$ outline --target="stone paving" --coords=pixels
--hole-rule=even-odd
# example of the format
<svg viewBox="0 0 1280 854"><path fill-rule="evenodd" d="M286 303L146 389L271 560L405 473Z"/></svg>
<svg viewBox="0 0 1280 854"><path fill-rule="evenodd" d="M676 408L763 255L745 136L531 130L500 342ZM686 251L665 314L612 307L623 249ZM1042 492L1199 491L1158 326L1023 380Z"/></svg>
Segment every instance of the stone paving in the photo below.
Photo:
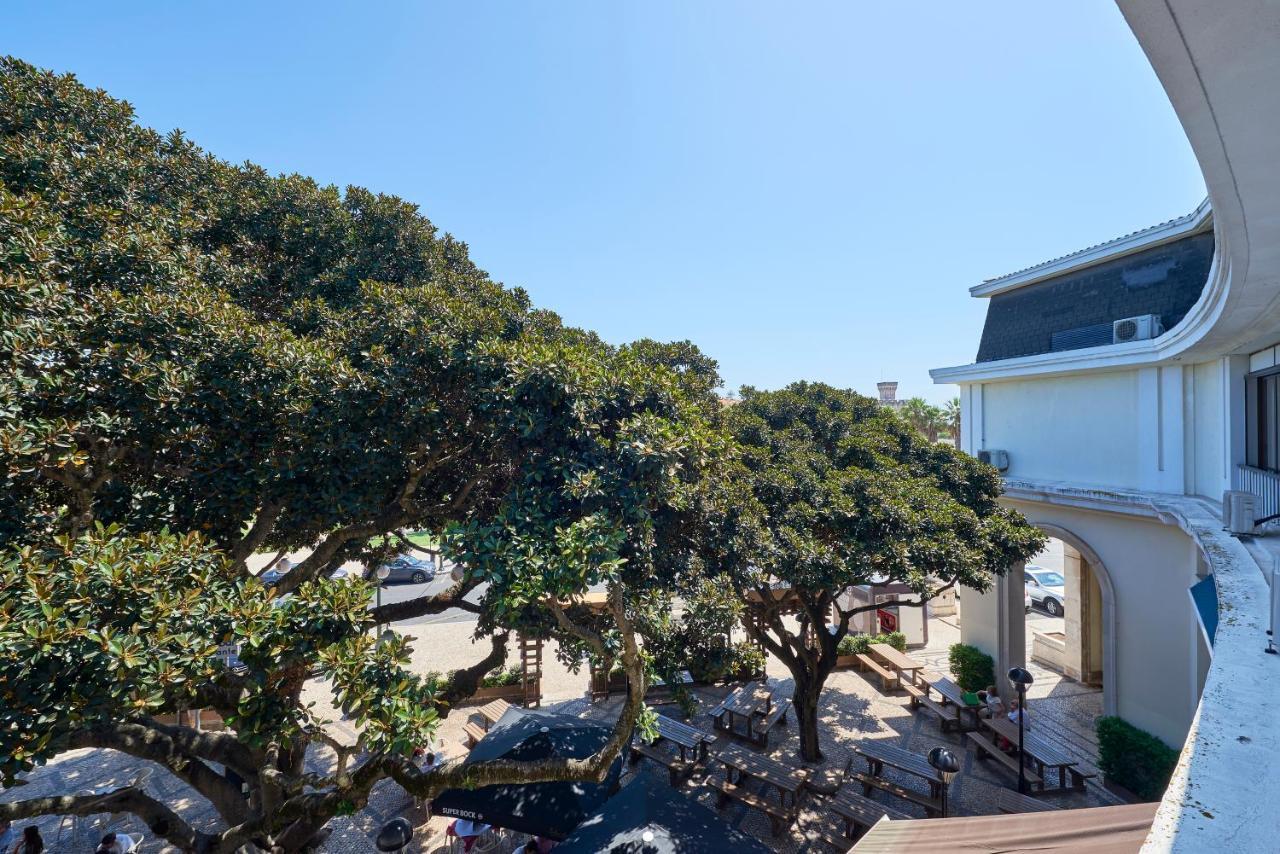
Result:
<svg viewBox="0 0 1280 854"><path fill-rule="evenodd" d="M816 778L837 781L856 740L868 737L885 738L920 755L941 744L962 755L962 769L950 786L952 814L994 814L994 799L999 787L1016 788L1016 777L994 761L978 763L961 735L940 733L933 715L910 712L905 693L883 694L876 683L851 670L832 673L823 695L820 716L823 763L811 766ZM1095 771L1096 744L1091 727L1101 708L1100 693L1033 665L1034 682L1028 708L1042 735L1052 734L1064 749L1080 759L1082 770ZM448 851L444 834L447 821L418 809L400 787L388 779L375 787L367 807L356 815L332 821L333 834L323 849L328 852L373 852L372 837L387 820L402 814L415 825L415 838L406 852ZM92 787L125 785L149 764L109 750L84 750L64 755L29 776L28 785L0 794L1 799L79 792ZM772 837L766 817L737 803L720 813L729 823L757 837L774 850L786 852L830 851L817 837L820 831L836 832L840 822L811 797L802 807L800 821L784 836ZM621 699L591 705L584 696L586 677L565 671L546 681L544 707L606 721L617 714ZM216 819L207 803L189 788L156 767L145 786L197 827L215 827ZM50 852L92 850L92 842L108 823L105 815L80 821L81 836L72 836L72 820L49 817L38 821ZM960 635L952 617L930 620L930 646L909 652L938 673L947 673L946 650ZM1050 792L1041 797L1064 808L1107 805L1119 802L1093 779L1083 792ZM475 627L464 623L416 628L420 646L440 649L445 642L457 643ZM771 733L769 755L800 766L794 718ZM438 744L448 755L461 755L461 728L474 708L460 707L442 723ZM726 688L698 689L699 711L691 724L712 733L708 710L727 692ZM790 678L778 661L769 662L770 685L783 696L791 694ZM686 794L714 809L714 792L695 783L685 787ZM316 748L307 759L314 770L325 770L333 755L325 748ZM876 796L909 815L923 816L923 809L878 792ZM132 833L146 832L137 820L124 815L110 827ZM886 775L908 788L920 788L919 781L888 769ZM519 837L493 841L492 851L516 850ZM666 772L646 760L626 774ZM151 838L141 848L148 853L174 850ZM351 729L339 720L332 728L336 735L354 738ZM661 710L675 717L679 707L669 706ZM722 767L712 760L713 773L722 774Z"/></svg>

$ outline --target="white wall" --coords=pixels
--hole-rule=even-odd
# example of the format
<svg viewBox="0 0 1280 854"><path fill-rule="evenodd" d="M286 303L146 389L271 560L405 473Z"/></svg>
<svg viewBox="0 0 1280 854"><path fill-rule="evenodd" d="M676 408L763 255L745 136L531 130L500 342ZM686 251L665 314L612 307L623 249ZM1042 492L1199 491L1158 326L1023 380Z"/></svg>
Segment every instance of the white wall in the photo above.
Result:
<svg viewBox="0 0 1280 854"><path fill-rule="evenodd" d="M1138 371L1119 371L1052 378L981 384L981 407L973 406L975 420L973 431L977 449L1004 449L1010 453L1009 477L1125 487L1139 482Z"/></svg>
<svg viewBox="0 0 1280 854"><path fill-rule="evenodd" d="M1244 357L1228 357L1192 365L1177 364L1023 380L977 383L962 387L962 446L971 453L984 449L1001 449L1010 452L1010 478L1164 493L1201 495L1218 501L1231 484L1235 462L1243 460L1243 378L1248 363Z"/></svg>
<svg viewBox="0 0 1280 854"><path fill-rule="evenodd" d="M1198 699L1193 689L1199 682L1198 663L1188 654L1198 629L1187 590L1196 578L1196 551L1192 540L1176 527L1145 518L1024 501L1008 501L1034 523L1052 525L1070 532L1096 553L1111 580L1115 601L1115 683L1118 715L1176 747L1184 742ZM961 618L967 620L971 611L966 607Z"/></svg>

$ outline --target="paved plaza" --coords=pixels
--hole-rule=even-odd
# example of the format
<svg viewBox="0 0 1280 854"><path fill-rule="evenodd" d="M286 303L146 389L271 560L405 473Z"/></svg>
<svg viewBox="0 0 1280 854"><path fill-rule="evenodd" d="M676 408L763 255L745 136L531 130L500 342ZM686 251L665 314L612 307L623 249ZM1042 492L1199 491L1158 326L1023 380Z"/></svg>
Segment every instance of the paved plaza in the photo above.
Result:
<svg viewBox="0 0 1280 854"><path fill-rule="evenodd" d="M950 786L952 814L994 814L998 788L1017 788L1015 775L993 761L978 763L961 735L940 732L934 716L910 711L905 693L883 694L876 683L853 671L837 671L829 678L821 708L823 763L811 767L815 779L836 782L857 740L870 737L888 739L898 746L922 755L934 746L945 745L962 756L962 769ZM1033 664L1030 668L1037 679L1030 692L1029 710L1039 732L1079 759L1083 771L1095 771L1096 748L1092 724L1101 711L1100 693ZM408 852L446 851L445 818L429 818L394 781L384 781L376 787L366 808L354 816L335 819L325 852L374 852L371 838L388 819L403 815L415 824L415 839ZM118 786L132 781L149 764L108 750L85 750L66 755L30 775L29 784L0 796L8 798L79 792L92 788ZM772 837L766 817L735 802L720 815L780 852L830 851L818 838L819 831L837 832L840 821L811 799L802 807L800 820L786 836ZM594 704L585 699L586 673L573 674L549 654L545 657L544 708L605 720L617 715L621 698ZM447 669L465 664L483 650L466 643L474 623L444 623L414 627L421 669ZM92 839L109 823L113 829L146 834L145 828L134 818L100 816L75 822L52 817L38 821L52 852L92 850ZM145 783L148 791L161 796L196 827L215 827L216 819L208 805L190 789L156 768ZM953 617L930 620L930 644L911 653L936 673L947 673L947 648L960 638ZM1065 809L1112 804L1119 801L1092 779L1084 792L1049 792L1041 797ZM450 757L462 754L461 728L474 708L460 707L442 723L438 744ZM800 765L794 719L771 732L769 755ZM714 731L707 713L727 692L728 688L697 689L699 713L690 723L708 732ZM778 661L769 662L770 685L784 697L791 693L790 677ZM695 782L684 787L688 796L714 808L715 793ZM906 813L923 816L922 808L878 792L875 797ZM325 748L315 748L308 760L316 771L327 770L333 755ZM335 714L331 732L347 741L356 736ZM646 760L626 774L664 772ZM157 841L149 839L142 850L153 853L173 850ZM887 768L886 774L905 786L915 788L918 783ZM492 849L505 852L518 847L513 836ZM324 696L322 684L311 685L313 696ZM676 717L679 707L669 705L660 710ZM442 661L441 651L460 660ZM433 650L429 660L421 650Z"/></svg>

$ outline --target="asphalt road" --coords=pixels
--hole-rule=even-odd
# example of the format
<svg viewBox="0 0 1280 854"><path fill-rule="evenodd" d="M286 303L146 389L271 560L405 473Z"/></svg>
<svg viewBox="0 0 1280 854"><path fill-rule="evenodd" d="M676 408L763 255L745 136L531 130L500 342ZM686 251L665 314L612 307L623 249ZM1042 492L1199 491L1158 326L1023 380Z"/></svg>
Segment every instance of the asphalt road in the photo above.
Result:
<svg viewBox="0 0 1280 854"><path fill-rule="evenodd" d="M448 573L450 567L446 564L445 571L431 581L424 584L416 584L404 582L385 582L381 594L381 601L385 604L405 601L423 596L434 595L446 591L453 583ZM427 615L393 624L397 626L405 626L475 621L477 616L469 612L454 608L439 614ZM478 602L484 593L485 585L481 585L467 597L469 601Z"/></svg>

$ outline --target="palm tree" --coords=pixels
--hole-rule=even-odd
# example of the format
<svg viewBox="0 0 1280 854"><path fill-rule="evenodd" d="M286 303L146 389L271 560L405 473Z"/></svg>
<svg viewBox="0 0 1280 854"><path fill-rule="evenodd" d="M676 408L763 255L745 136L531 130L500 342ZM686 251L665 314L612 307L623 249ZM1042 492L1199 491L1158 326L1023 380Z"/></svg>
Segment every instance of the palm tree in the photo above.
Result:
<svg viewBox="0 0 1280 854"><path fill-rule="evenodd" d="M924 435L932 442L937 441L938 435L944 427L943 411L919 397L914 397L904 402L899 412L915 429Z"/></svg>
<svg viewBox="0 0 1280 854"><path fill-rule="evenodd" d="M959 450L961 441L961 405L959 397L955 397L945 403L942 411L945 428L951 434L955 447Z"/></svg>

